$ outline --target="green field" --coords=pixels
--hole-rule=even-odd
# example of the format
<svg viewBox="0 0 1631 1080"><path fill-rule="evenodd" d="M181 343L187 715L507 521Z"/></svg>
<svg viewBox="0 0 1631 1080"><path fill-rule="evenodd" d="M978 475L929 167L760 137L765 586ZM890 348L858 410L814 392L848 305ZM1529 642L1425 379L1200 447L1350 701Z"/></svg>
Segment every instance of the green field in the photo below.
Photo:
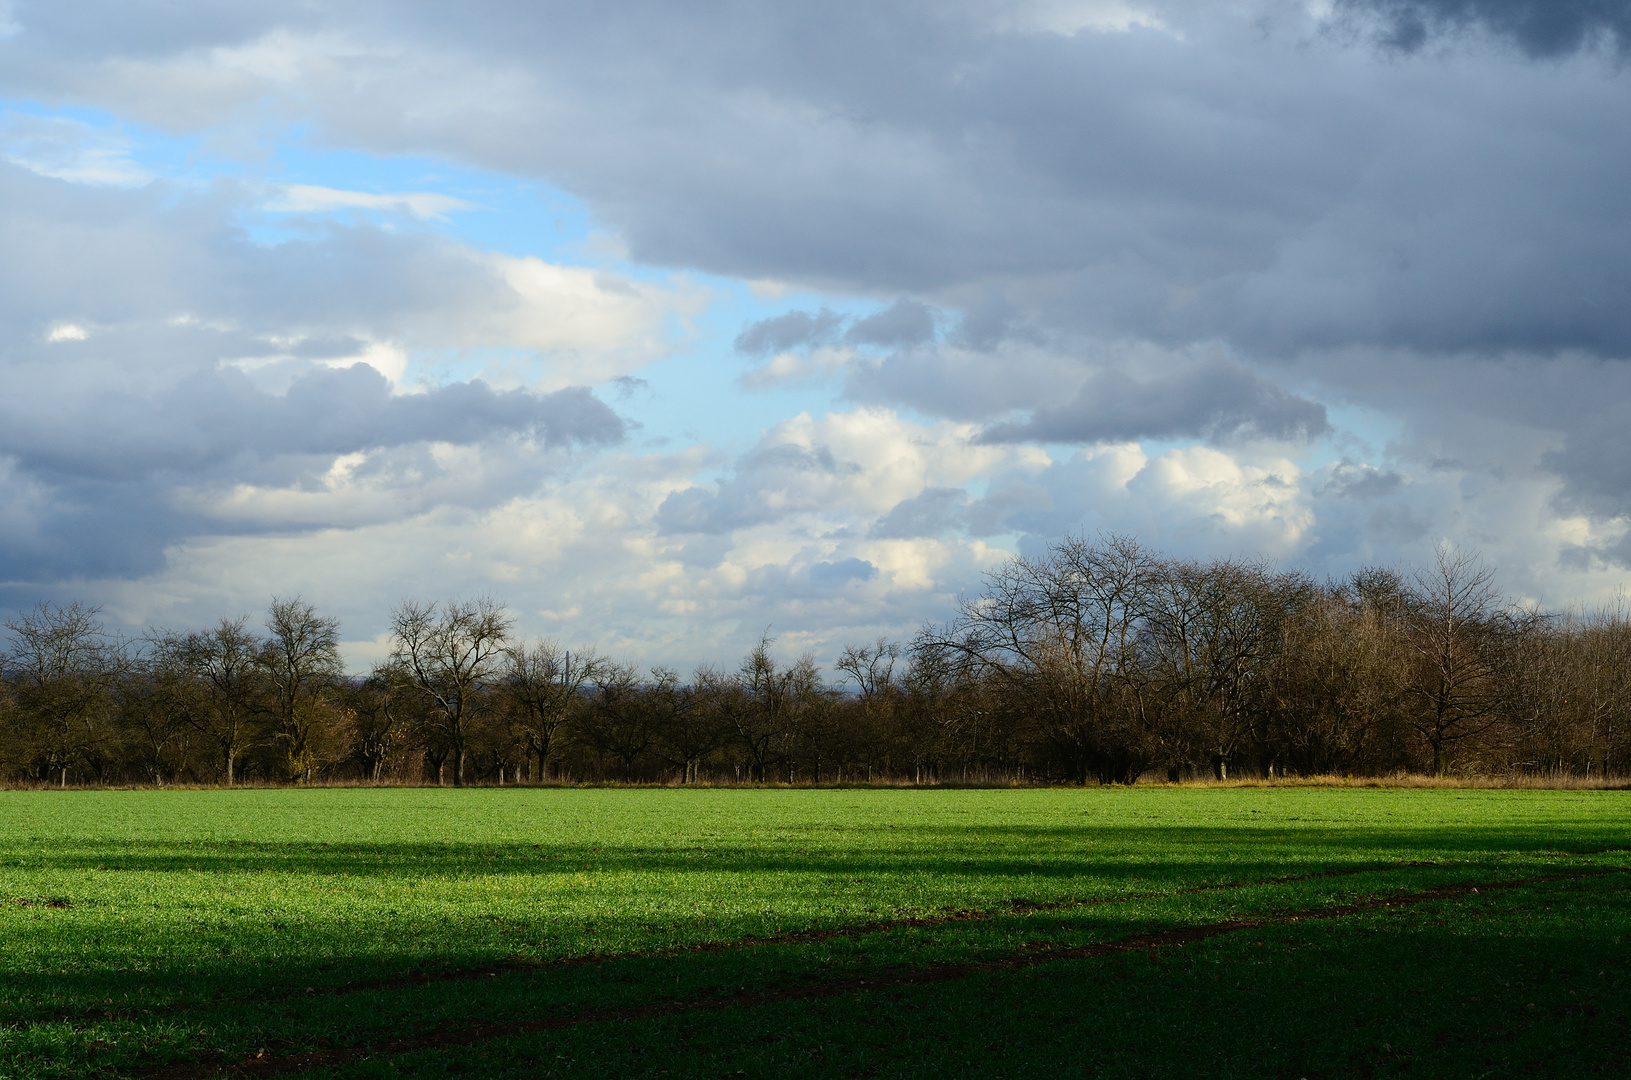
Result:
<svg viewBox="0 0 1631 1080"><path fill-rule="evenodd" d="M1604 791L1158 788L1082 790L363 789L0 793L0 1076L13 1077L276 1075L685 1076L1371 1076L1628 1075L1631 1057L1631 794Z"/></svg>

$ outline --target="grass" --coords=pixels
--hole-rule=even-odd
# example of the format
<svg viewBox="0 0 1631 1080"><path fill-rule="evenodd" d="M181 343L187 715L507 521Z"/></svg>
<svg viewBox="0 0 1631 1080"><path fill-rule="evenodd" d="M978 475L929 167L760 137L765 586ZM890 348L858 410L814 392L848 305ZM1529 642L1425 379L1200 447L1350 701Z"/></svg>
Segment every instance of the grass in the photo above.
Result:
<svg viewBox="0 0 1631 1080"><path fill-rule="evenodd" d="M303 1053L315 1070L353 1075L908 1075L1503 1075L1525 1067L1629 1070L1631 795L1607 791L1238 787L1084 790L385 789L0 792L0 1076L211 1075L225 1067L296 1071ZM1142 935L1157 946L1066 961L1046 958ZM1180 945L1161 934L1220 923L1237 929ZM1382 909L1364 903L1437 889L1436 899Z"/></svg>

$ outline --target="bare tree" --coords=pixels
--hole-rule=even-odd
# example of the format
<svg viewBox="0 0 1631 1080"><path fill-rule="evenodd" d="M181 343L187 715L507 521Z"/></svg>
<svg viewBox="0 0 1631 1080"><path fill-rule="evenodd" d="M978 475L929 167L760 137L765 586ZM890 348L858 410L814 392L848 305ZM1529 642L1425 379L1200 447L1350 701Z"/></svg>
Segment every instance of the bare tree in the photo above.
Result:
<svg viewBox="0 0 1631 1080"><path fill-rule="evenodd" d="M1133 781L1148 763L1140 631L1149 597L1153 559L1131 538L1112 536L1095 541L1070 536L1041 557L1015 560L988 574L983 595L963 603L953 624L919 641L919 648L949 649L964 654L1002 684L1017 709L1035 718L1044 739L1075 780Z"/></svg>
<svg viewBox="0 0 1631 1080"><path fill-rule="evenodd" d="M449 601L442 605L405 599L392 613L393 659L399 663L414 687L432 703L432 724L442 746L454 760L454 785L463 785L467 752L474 723L491 707L489 688L500 672L513 624L505 606L485 597L470 601Z"/></svg>
<svg viewBox="0 0 1631 1080"><path fill-rule="evenodd" d="M805 654L786 669L784 675L789 705L788 732L791 737L787 778L792 783L797 767L808 767L815 782L821 782L826 769L840 767L846 756L846 746L851 734L845 723L846 713L838 707L822 676L822 670L810 654Z"/></svg>
<svg viewBox="0 0 1631 1080"><path fill-rule="evenodd" d="M863 699L871 700L880 695L890 693L895 687L894 667L901 656L900 644L881 636L875 643L868 645L846 645L834 667L849 679L854 681Z"/></svg>
<svg viewBox="0 0 1631 1080"><path fill-rule="evenodd" d="M309 782L321 755L314 736L338 719L335 690L344 672L339 650L339 620L318 615L314 607L297 597L287 599L273 598L265 625L269 633L260 654L260 664L267 675L275 700L274 735L282 750L288 776Z"/></svg>
<svg viewBox="0 0 1631 1080"><path fill-rule="evenodd" d="M1583 754L1583 772L1608 777L1615 768L1624 769L1631 758L1631 671L1631 615L1622 599L1617 603L1588 614L1577 621L1572 636L1573 701L1580 719L1578 734Z"/></svg>
<svg viewBox="0 0 1631 1080"><path fill-rule="evenodd" d="M651 748L658 734L647 688L642 685L638 670L632 665L607 662L601 666L592 703L578 715L575 725L577 737L586 745L620 761L625 782L634 780L636 762ZM658 678L673 680L672 672L658 671Z"/></svg>
<svg viewBox="0 0 1631 1080"><path fill-rule="evenodd" d="M836 703L833 711L840 717L847 713L850 719L845 758L837 763L839 780L846 765L859 764L868 770L889 758L890 744L901 733L898 729L908 692L895 669L903 654L900 644L882 636L869 645L846 645L834 667L846 680L855 682L859 699L847 705ZM926 736L932 728L944 729L957 726L964 715L941 696L934 709L911 710L912 719L930 721L920 727ZM912 755L921 771L931 755L922 752L923 737L911 741L919 752ZM930 654L918 651L908 669L920 664Z"/></svg>
<svg viewBox="0 0 1631 1080"><path fill-rule="evenodd" d="M4 624L12 635L4 660L14 686L16 715L24 729L17 733L29 747L41 779L56 775L65 787L70 766L77 757L83 764L96 764L98 748L112 736L111 714L112 692L124 658L119 643L110 638L97 616L99 609L76 602L64 607L45 604Z"/></svg>
<svg viewBox="0 0 1631 1080"><path fill-rule="evenodd" d="M750 775L762 782L767 779L770 767L784 755L791 726L794 697L793 673L780 667L769 651L774 640L767 631L740 664L737 680L741 692L732 701L730 720L738 742L747 755Z"/></svg>
<svg viewBox="0 0 1631 1080"><path fill-rule="evenodd" d="M246 749L258 742L259 726L256 721L265 713L264 674L258 662L263 642L247 630L248 616L222 619L214 629L202 632L164 633L154 641L163 662L190 675L186 683L175 686L177 701L191 724L218 747L226 784L236 783L238 761Z"/></svg>
<svg viewBox="0 0 1631 1080"><path fill-rule="evenodd" d="M404 707L423 703L422 697L392 664L378 665L366 678L340 683L341 717L350 756L362 778L375 782L380 781L387 765L397 750L408 726L408 717L403 716Z"/></svg>
<svg viewBox="0 0 1631 1080"><path fill-rule="evenodd" d="M659 744L669 761L680 768L682 783L694 783L699 779L703 761L725 744L728 734L726 726L732 703L739 696L736 684L710 667L703 666L695 671L689 688L680 686L676 677L665 669L654 690L657 696L656 709L659 728Z"/></svg>
<svg viewBox="0 0 1631 1080"><path fill-rule="evenodd" d="M1408 684L1421 705L1411 721L1430 749L1433 775L1443 774L1448 747L1481 734L1498 719L1500 682L1494 664L1498 591L1493 583L1494 573L1476 554L1461 552L1443 543L1436 547L1434 566L1415 574L1408 597L1408 617L1416 662Z"/></svg>
<svg viewBox="0 0 1631 1080"><path fill-rule="evenodd" d="M1292 763L1304 773L1321 773L1360 770L1404 763L1399 733L1406 710L1406 692L1400 677L1412 660L1398 624L1403 611L1394 592L1380 593L1369 587L1371 578L1356 576L1342 586L1323 589L1305 598L1284 620L1271 684L1278 741L1285 743Z"/></svg>
<svg viewBox="0 0 1631 1080"><path fill-rule="evenodd" d="M1192 742L1207 753L1216 778L1226 780L1233 759L1263 733L1254 730L1255 710L1277 642L1281 593L1299 583L1277 579L1266 565L1220 560L1209 563L1168 562L1156 576L1147 618L1157 681L1183 741Z"/></svg>
<svg viewBox="0 0 1631 1080"><path fill-rule="evenodd" d="M536 760L538 780L547 780L551 755L557 751L573 711L583 706L583 689L598 679L607 662L592 650L581 649L575 654L552 641L539 641L530 645L524 642L506 652L501 682L512 731L528 753L529 765Z"/></svg>
<svg viewBox="0 0 1631 1080"><path fill-rule="evenodd" d="M118 710L126 738L148 779L157 786L162 786L179 771L185 756L185 734L192 729L185 706L192 674L176 666L157 649L148 655L139 658L118 687Z"/></svg>

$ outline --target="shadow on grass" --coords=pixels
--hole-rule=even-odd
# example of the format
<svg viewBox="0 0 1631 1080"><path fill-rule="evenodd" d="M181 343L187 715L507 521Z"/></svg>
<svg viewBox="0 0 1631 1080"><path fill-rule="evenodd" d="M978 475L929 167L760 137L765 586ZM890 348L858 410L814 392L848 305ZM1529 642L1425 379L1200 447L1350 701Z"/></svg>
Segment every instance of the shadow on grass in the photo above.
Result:
<svg viewBox="0 0 1631 1080"><path fill-rule="evenodd" d="M1631 849L1626 829L1593 823L1568 829L1518 829L1505 822L1493 826L1354 827L1202 827L1155 825L1016 827L980 826L852 827L839 843L814 838L804 843L630 845L443 842L296 843L233 840L80 842L67 846L46 841L14 841L4 845L15 865L32 870L420 878L567 873L644 874L724 873L900 876L933 873L1016 877L1168 879L1199 873L1255 874L1292 865L1356 865L1379 860L1463 860Z"/></svg>
<svg viewBox="0 0 1631 1080"><path fill-rule="evenodd" d="M330 1076L479 1074L487 1077L575 1075L862 1077L1049 1076L1137 1077L1623 1076L1631 1066L1631 896L1618 881L1582 881L1549 885L1340 920L1253 928L1182 948L1152 950L822 1000L770 1002L757 1007L619 1021L612 1038L603 1024L394 1055L388 1069L382 1060L352 1062Z"/></svg>
<svg viewBox="0 0 1631 1080"><path fill-rule="evenodd" d="M275 1074L344 1064L362 1055L421 1054L412 1071L447 1065L496 1076L519 1047L537 1047L536 1033L555 1032L548 1049L585 1042L572 1029L590 1032L586 1075L626 1075L652 1046L688 1050L692 1040L725 1050L726 1062L784 1042L787 1031L810 1025L823 1032L824 1053L789 1062L761 1062L752 1075L799 1069L836 1050L890 1051L928 1036L963 1055L956 1068L939 1053L940 1076L979 1071L980 1060L1007 1067L1055 1044L1061 1027L1096 1036L1129 1005L1139 1005L1143 1025L1180 1033L1197 1026L1228 1029L1227 1040L1278 1051L1297 1038L1305 1048L1327 1034L1330 1017L1353 1013L1355 991L1370 998L1352 1026L1405 1043L1422 1015L1476 1008L1481 1023L1506 991L1533 1012L1536 985L1524 982L1525 956L1547 958L1533 978L1561 983L1570 995L1552 1007L1552 1019L1596 1018L1624 979L1590 981L1592 934L1603 920L1601 882L1548 881L1475 896L1464 889L1429 891L1419 912L1410 906L1339 908L1307 922L1287 915L1254 924L1198 923L1085 946L1062 925L1054 949L1004 949L988 963L917 966L915 958L860 979L838 970L760 963L745 956L709 958L700 984L664 994L677 963L644 961L619 964L603 975L633 985L623 994L582 980L531 1000L511 987L476 985L460 1017L409 1006L391 1023L348 1033L337 1054L276 1053L248 1064L248 1074ZM1486 995L1459 1002L1423 997L1435 964L1481 967L1474 985ZM846 1032L815 1001L844 1012L865 1005ZM730 1074L719 1058L704 1054L694 1072L704 1075ZM1298 977L1264 997L1264 987L1288 968ZM1012 1039L982 1049L976 1041L1005 1027ZM1617 923L1626 928L1624 888L1607 895L1618 900ZM902 1015L916 1018L928 1031L899 1028ZM1507 977L1491 998L1490 967ZM1073 1001L1068 1021L1057 1017L1059 999ZM1256 1010L1216 1015L1230 1001ZM1068 1056L1037 1074L1054 1075L1072 1059ZM1172 1062L1159 1075L1192 1075ZM758 1032L744 1043L737 1038L745 1027ZM182 1069L175 1076L205 1075L207 1070ZM683 1051L661 1065L684 1065ZM607 1023L617 1023L617 1037L605 1038Z"/></svg>

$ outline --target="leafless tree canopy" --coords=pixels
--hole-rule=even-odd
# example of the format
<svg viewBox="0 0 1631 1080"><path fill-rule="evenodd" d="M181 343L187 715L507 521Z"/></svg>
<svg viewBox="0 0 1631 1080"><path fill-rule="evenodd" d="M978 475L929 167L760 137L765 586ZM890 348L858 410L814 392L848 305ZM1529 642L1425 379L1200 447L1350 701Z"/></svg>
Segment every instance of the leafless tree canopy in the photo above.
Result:
<svg viewBox="0 0 1631 1080"><path fill-rule="evenodd" d="M829 672L809 656L782 657L767 631L739 662L683 673L613 661L592 648L516 639L508 610L495 600L405 601L392 612L393 652L363 676L342 670L339 623L302 598L274 598L261 625L240 614L198 631L153 630L137 641L108 634L95 608L42 606L11 621L0 687L0 770L10 783L310 782L319 779L465 784L593 780L680 782L1019 781L1081 783L1246 775L1539 773L1603 778L1631 773L1631 609L1545 613L1513 605L1498 592L1494 570L1473 554L1442 546L1420 571L1372 568L1326 583L1256 560L1172 560L1124 536L1069 537L1042 555L1001 565L945 624L925 626L909 644L885 639L846 646Z"/></svg>
<svg viewBox="0 0 1631 1080"><path fill-rule="evenodd" d="M392 659L409 684L429 703L431 751L452 758L454 765L454 783L462 785L473 732L493 705L492 683L496 681L509 644L512 620L504 606L484 597L470 602L449 601L442 605L406 600L392 613L392 631L395 643Z"/></svg>

